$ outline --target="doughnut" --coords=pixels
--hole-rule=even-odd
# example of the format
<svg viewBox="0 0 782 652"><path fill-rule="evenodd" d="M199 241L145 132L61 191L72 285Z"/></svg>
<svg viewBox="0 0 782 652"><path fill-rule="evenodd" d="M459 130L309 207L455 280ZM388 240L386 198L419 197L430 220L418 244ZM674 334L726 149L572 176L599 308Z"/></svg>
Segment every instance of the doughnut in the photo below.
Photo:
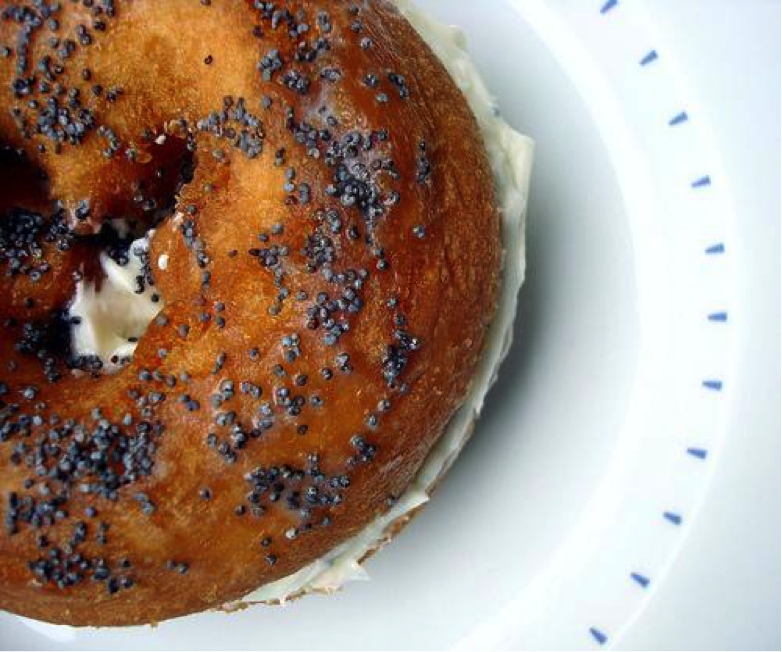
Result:
<svg viewBox="0 0 782 652"><path fill-rule="evenodd" d="M445 67L392 2L184 0L90 0L59 2L2 0L0 18L0 409L0 609L55 623L104 626L152 623L229 603L309 567L395 509L472 387L500 298L502 263L500 208L490 161L473 111ZM123 292L149 308L125 327Z"/></svg>

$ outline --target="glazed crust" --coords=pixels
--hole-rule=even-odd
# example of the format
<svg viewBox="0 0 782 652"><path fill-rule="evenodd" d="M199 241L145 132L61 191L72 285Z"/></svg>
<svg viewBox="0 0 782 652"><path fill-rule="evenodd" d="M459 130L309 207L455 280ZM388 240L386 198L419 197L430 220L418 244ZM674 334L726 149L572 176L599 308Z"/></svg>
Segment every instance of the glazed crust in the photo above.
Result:
<svg viewBox="0 0 782 652"><path fill-rule="evenodd" d="M0 37L0 130L0 143L26 156L4 164L17 175L26 166L46 174L46 187L1 203L5 249L17 227L34 239L50 267L42 276L10 271L2 277L0 360L0 505L6 525L0 537L0 608L31 617L70 625L127 625L153 622L221 605L299 569L359 531L406 489L469 387L495 307L500 273L499 219L492 177L474 116L441 64L389 1L266 3L186 0L62 3L59 12L28 31L27 68L19 75L19 34L41 13L34 3L1 1ZM130 218L143 228L153 226L149 275L165 304L126 366L115 373L102 373L70 354L63 314L78 277L95 268L100 230L109 216ZM46 55L62 68L44 93L38 64ZM45 216L45 228L22 227L14 208ZM54 124L45 112L53 95L70 114ZM14 256L4 251L0 264L10 270ZM165 271L155 263L167 255Z"/></svg>

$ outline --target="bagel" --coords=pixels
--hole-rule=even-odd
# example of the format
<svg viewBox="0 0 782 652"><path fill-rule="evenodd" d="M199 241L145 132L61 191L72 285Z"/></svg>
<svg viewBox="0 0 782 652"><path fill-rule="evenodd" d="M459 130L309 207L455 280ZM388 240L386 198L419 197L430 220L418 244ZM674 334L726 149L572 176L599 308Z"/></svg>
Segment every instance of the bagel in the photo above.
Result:
<svg viewBox="0 0 782 652"><path fill-rule="evenodd" d="M475 393L475 377L493 377L504 346L488 355L500 295L513 305L520 276L501 288L503 207L476 114L445 67L392 2L242 2L195 0L47 3L3 0L0 18L1 270L0 497L6 529L0 537L0 609L71 626L150 623L241 600L256 589L288 583L290 591L259 596L277 600L318 587L313 569L382 524L380 534L408 512L410 495L458 408Z"/></svg>

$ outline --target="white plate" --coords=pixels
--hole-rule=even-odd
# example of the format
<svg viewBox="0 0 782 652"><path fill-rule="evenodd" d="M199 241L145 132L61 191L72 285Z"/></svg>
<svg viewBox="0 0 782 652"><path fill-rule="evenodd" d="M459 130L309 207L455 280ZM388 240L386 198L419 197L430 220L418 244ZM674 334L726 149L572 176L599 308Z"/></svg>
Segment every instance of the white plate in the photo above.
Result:
<svg viewBox="0 0 782 652"><path fill-rule="evenodd" d="M754 411L764 449L779 458L779 278L764 277L775 295L747 287L758 267L778 276L778 249L773 245L755 253L747 246L760 240L745 231L761 224L768 239L779 240L778 203L770 196L759 207L777 213L760 220L738 215L732 189L753 177L735 180L709 125L710 114L689 79L685 60L677 55L697 34L663 26L677 23L675 2L661 3L650 16L642 2L590 0L500 0L485 2L427 0L420 3L445 20L465 26L474 53L508 120L538 141L528 231L529 272L515 346L490 397L475 437L424 514L368 565L373 582L351 584L339 596L307 598L282 608L260 608L230 615L207 613L148 628L93 631L54 627L8 616L0 617L0 639L5 647L180 649L239 648L508 648L588 649L616 645L629 630L632 645L644 647L651 638L632 639L631 627L662 584L686 538L707 545L695 515L716 489L712 480L725 448L743 433L734 416L746 408L753 393L737 387L737 378L755 378L767 387ZM766 337L767 365L753 369L744 355L748 338ZM765 300L769 323L749 337L750 318ZM669 619L657 643L675 648L680 633ZM779 495L761 513L779 528ZM744 629L774 626L765 612ZM778 645L778 629L756 639L768 646ZM779 126L770 133L778 167ZM768 1L765 14L778 21L779 8ZM778 578L779 560L765 559L771 574ZM765 469L779 482L778 460ZM738 492L749 476L733 478ZM743 5L763 9L763 1Z"/></svg>

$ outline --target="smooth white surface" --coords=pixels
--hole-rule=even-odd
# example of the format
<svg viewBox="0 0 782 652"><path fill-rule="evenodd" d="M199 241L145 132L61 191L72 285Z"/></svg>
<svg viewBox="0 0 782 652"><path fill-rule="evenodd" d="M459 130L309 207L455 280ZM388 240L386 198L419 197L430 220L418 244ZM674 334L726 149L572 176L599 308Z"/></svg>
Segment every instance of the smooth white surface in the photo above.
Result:
<svg viewBox="0 0 782 652"><path fill-rule="evenodd" d="M744 227L737 232L736 252L743 260L740 282L742 333L739 356L744 361L736 380L741 395L731 419L730 431L708 500L698 518L697 527L677 559L668 579L620 647L639 650L672 649L780 649L780 388L780 257L780 90L780 3L776 0L736 0L677 1L675 11L666 11L674 3L669 0L649 8L663 32L669 35L712 122L714 142L721 152ZM725 47L740 35L740 47ZM692 25L698 25L699 38L692 39Z"/></svg>
<svg viewBox="0 0 782 652"><path fill-rule="evenodd" d="M587 628L598 627L608 636L606 647L777 647L779 640L779 207L778 59L751 59L749 68L734 63L740 52L777 50L777 40L762 24L778 23L777 3L699 3L623 1L603 17L592 0L470 2L431 0L421 3L467 27L472 49L509 122L536 137L537 151L530 211L528 278L517 339L473 439L425 513L368 567L375 579L328 598L310 598L281 609L203 615L167 623L154 630L79 632L6 618L0 620L2 642L20 647L107 648L392 648L501 647L592 649L599 647ZM637 60L652 48L660 50L659 66L640 69ZM703 247L724 240L726 256L706 259ZM629 572L648 573L653 584L645 591L629 580ZM692 121L671 129L666 120L684 108ZM688 445L709 448L706 461L684 454ZM708 173L713 185L693 193L690 182ZM708 323L706 313L727 309L728 323ZM701 381L722 378L723 392L704 391ZM678 528L661 517L668 509L684 516Z"/></svg>

